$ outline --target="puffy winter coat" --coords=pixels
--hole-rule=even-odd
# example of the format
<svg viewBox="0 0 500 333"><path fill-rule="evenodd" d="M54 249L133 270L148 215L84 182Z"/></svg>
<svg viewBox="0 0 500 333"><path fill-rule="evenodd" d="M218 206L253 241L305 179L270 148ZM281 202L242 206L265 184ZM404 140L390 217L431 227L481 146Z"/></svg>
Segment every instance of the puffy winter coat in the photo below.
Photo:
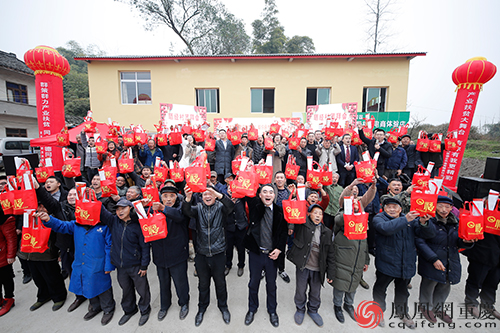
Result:
<svg viewBox="0 0 500 333"><path fill-rule="evenodd" d="M188 233L188 227L189 219L182 214L181 206L178 199L174 207L165 207L163 213L166 217L167 227L168 233L166 238L150 242L152 250L154 264L159 267L168 268L187 260L189 255L188 244L189 240Z"/></svg>
<svg viewBox="0 0 500 333"><path fill-rule="evenodd" d="M144 242L144 237L136 213L132 211L130 214L131 220L126 222L120 220L117 216L112 214L102 205L100 217L101 222L108 226L111 231L112 238L111 257L111 263L119 268L127 268L136 266L140 266L140 270L146 270L150 261L150 245Z"/></svg>
<svg viewBox="0 0 500 333"><path fill-rule="evenodd" d="M298 224L294 226L295 232L293 242L293 246L287 255L287 258L297 266L301 270L305 269L311 250L312 241L316 227L316 226L308 216L305 224ZM335 264L335 260L334 247L332 241L332 231L322 224L319 248L320 247L319 257L320 281L322 285L326 275L329 279L334 280Z"/></svg>
<svg viewBox="0 0 500 333"><path fill-rule="evenodd" d="M0 226L0 268L8 265L7 259L11 259L15 258L16 254L17 246L17 238L15 222L15 218L12 216L5 216L0 208L1 213Z"/></svg>
<svg viewBox="0 0 500 333"><path fill-rule="evenodd" d="M107 226L100 224L93 226L84 226L74 223L77 221L61 221L51 216L49 221L44 223L44 225L59 233L61 233L73 235L75 244L75 258L72 265L72 273L69 286L69 290L77 295L82 295L89 299L99 295L111 288L111 275L104 272L111 272L115 268L111 263L110 253L111 249L111 234Z"/></svg>
<svg viewBox="0 0 500 333"><path fill-rule="evenodd" d="M154 153L152 153L147 144L144 147L139 150L139 156L142 161L144 161L144 166L148 166L152 168L154 168L156 157L160 157L161 161L164 158L163 153L161 149L155 146Z"/></svg>
<svg viewBox="0 0 500 333"><path fill-rule="evenodd" d="M335 272L333 285L335 289L346 292L354 292L357 288L363 275L363 269L365 265L369 265L370 261L368 250L367 240L349 240L344 234L344 222L343 209L342 208L335 217L334 233L335 235L333 242L335 250Z"/></svg>
<svg viewBox="0 0 500 333"><path fill-rule="evenodd" d="M435 224L427 222L425 226L419 222L419 218L409 222L403 214L397 218L393 218L384 212L376 215L373 219L373 225L376 231L376 257L375 261L376 269L385 274L395 278L410 279L415 275L417 254L415 243L415 237L417 236L421 238L428 239L435 236Z"/></svg>
<svg viewBox="0 0 500 333"><path fill-rule="evenodd" d="M196 229L197 233L196 242L196 251L201 254L210 257L223 252L226 250L225 230L225 217L233 212L234 204L227 196L223 195L222 200L217 200L213 205L208 206L203 202L198 203L196 206L191 206L191 203L184 201L182 204L182 210L185 215L192 218L196 218Z"/></svg>
<svg viewBox="0 0 500 333"><path fill-rule="evenodd" d="M470 248L474 245L471 243L466 243L458 237L458 221L453 214L450 213L446 223L438 221L436 217L430 219L428 222L434 224L436 231L435 237L427 239L417 237L415 241L419 256L418 263L418 273L423 277L441 283L446 283L448 279L451 284L459 284L461 276L461 266L458 249L461 248ZM433 264L439 259L447 270L445 271L437 270Z"/></svg>

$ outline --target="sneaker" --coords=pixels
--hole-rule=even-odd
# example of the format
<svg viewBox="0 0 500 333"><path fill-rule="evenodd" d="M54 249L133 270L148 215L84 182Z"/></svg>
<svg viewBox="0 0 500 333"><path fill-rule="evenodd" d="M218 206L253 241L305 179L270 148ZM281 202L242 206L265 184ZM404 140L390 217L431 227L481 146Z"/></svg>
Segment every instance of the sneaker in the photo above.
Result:
<svg viewBox="0 0 500 333"><path fill-rule="evenodd" d="M314 312L307 311L308 314L317 326L322 327L323 325L323 320L321 316L317 313L312 313Z"/></svg>
<svg viewBox="0 0 500 333"><path fill-rule="evenodd" d="M408 314L404 314L401 319L404 324L405 325L410 329L415 329L416 327L415 323L414 322L409 316Z"/></svg>
<svg viewBox="0 0 500 333"><path fill-rule="evenodd" d="M5 298L2 302L0 309L0 317L4 315L9 312L11 308L15 306L15 303L14 298Z"/></svg>
<svg viewBox="0 0 500 333"><path fill-rule="evenodd" d="M290 279L287 273L283 270L283 271L278 272L279 276L287 283L291 282L290 281Z"/></svg>
<svg viewBox="0 0 500 333"><path fill-rule="evenodd" d="M297 325L301 325L302 324L304 319L305 313L303 312L296 311L294 317L295 322Z"/></svg>
<svg viewBox="0 0 500 333"><path fill-rule="evenodd" d="M360 282L360 286L365 289L369 289L369 286L367 282L362 278L361 278Z"/></svg>

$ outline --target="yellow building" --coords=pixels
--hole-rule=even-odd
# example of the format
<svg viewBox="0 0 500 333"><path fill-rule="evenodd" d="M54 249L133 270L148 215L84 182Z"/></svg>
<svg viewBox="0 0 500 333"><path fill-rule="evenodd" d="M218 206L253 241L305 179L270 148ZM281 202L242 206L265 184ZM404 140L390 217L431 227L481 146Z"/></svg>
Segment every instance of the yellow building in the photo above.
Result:
<svg viewBox="0 0 500 333"><path fill-rule="evenodd" d="M410 59L419 56L425 56L425 52L414 53L354 54L297 54L198 56L165 56L93 57L75 58L88 62L88 69L91 107L96 121L107 122L108 118L118 121L121 125L140 124L149 129L160 120L160 103L207 106L207 121L212 122L213 118L254 117L291 117L293 113L304 113L308 105L358 102L358 112L406 111Z"/></svg>

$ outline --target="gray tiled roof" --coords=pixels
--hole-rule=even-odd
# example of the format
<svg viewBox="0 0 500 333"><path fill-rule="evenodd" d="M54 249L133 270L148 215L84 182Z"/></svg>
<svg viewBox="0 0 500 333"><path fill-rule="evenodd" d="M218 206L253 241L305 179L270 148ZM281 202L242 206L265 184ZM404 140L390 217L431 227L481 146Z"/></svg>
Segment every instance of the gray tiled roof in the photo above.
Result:
<svg viewBox="0 0 500 333"><path fill-rule="evenodd" d="M8 53L0 50L0 67L9 69L31 75L34 75L34 71L29 68L24 62L18 59L14 53Z"/></svg>

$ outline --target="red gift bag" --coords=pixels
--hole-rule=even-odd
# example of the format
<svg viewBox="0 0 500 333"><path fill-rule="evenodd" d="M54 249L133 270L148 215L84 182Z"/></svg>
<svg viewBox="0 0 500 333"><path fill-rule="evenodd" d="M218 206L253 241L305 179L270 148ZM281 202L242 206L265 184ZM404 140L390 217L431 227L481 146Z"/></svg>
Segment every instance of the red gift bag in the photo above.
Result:
<svg viewBox="0 0 500 333"><path fill-rule="evenodd" d="M23 227L22 231L21 246L20 251L26 253L43 253L49 249L48 244L51 232L50 228L45 227L40 219L33 216L33 214L28 214L24 217L28 219L28 227Z"/></svg>
<svg viewBox="0 0 500 333"><path fill-rule="evenodd" d="M184 181L184 171L183 169L179 167L179 163L176 160L173 164L173 168L171 169L170 170L170 177L175 183Z"/></svg>
<svg viewBox="0 0 500 333"><path fill-rule="evenodd" d="M458 235L462 239L467 240L480 239L484 239L484 215L473 215L474 210L478 211L476 204L472 201L473 202L464 202L464 209L462 209L460 213Z"/></svg>
<svg viewBox="0 0 500 333"><path fill-rule="evenodd" d="M104 173L105 179L110 180L113 182L116 182L117 174L117 168L115 167L110 166L106 166L101 169L98 169L98 171L103 171Z"/></svg>
<svg viewBox="0 0 500 333"><path fill-rule="evenodd" d="M258 177L255 171L251 170L252 171L240 171L233 182L231 187L234 198L251 197L255 197L256 195L259 184L258 183Z"/></svg>
<svg viewBox="0 0 500 333"><path fill-rule="evenodd" d="M310 183L312 189L316 189L320 188L318 186L321 182L323 175L323 169L321 169L317 163L318 162L313 161L313 165L314 164L318 165L318 169L314 171L314 167L312 170L307 170L307 174L306 181Z"/></svg>
<svg viewBox="0 0 500 333"><path fill-rule="evenodd" d="M419 188L423 190L429 189L429 186L430 174L427 170L427 169L420 165L419 164L417 172L414 175L412 181L412 185L414 185Z"/></svg>
<svg viewBox="0 0 500 333"><path fill-rule="evenodd" d="M328 186L333 184L333 172L331 171L329 171L329 167L326 163L323 168L323 173L322 177L320 181L323 186Z"/></svg>
<svg viewBox="0 0 500 333"><path fill-rule="evenodd" d="M485 206L484 211L484 232L497 235L500 236L500 212L498 209L499 204L498 206L499 201L497 201L497 202L494 209L489 211L487 203Z"/></svg>
<svg viewBox="0 0 500 333"><path fill-rule="evenodd" d="M206 191L207 180L205 168L200 166L192 166L185 168L185 180L187 185L188 185L192 192L198 192L198 193Z"/></svg>
<svg viewBox="0 0 500 333"><path fill-rule="evenodd" d="M369 214L365 212L361 212L363 213L344 214L344 234L348 240L362 240L367 239L367 234L368 220Z"/></svg>
<svg viewBox="0 0 500 333"><path fill-rule="evenodd" d="M429 151L429 147L430 143L425 132L421 131L420 130L416 146L416 150L420 152L425 152Z"/></svg>
<svg viewBox="0 0 500 333"><path fill-rule="evenodd" d="M358 133L356 132L354 132L351 137L351 144L354 146L358 146L363 144L363 143Z"/></svg>
<svg viewBox="0 0 500 333"><path fill-rule="evenodd" d="M240 169L242 157L243 156L239 155L231 162L232 168L232 172L235 176L237 174Z"/></svg>
<svg viewBox="0 0 500 333"><path fill-rule="evenodd" d="M248 131L248 139L252 141L254 141L258 140L258 131L252 124L250 128Z"/></svg>
<svg viewBox="0 0 500 333"><path fill-rule="evenodd" d="M38 168L35 168L35 174L38 182L41 183L45 183L48 178L55 175L54 172L53 166L49 166L49 167L46 166L44 161L42 160L41 159L40 163L42 166Z"/></svg>
<svg viewBox="0 0 500 333"><path fill-rule="evenodd" d="M154 168L154 175L157 180L162 182L163 183L167 179L168 175L168 170L170 170L166 167L160 166L158 166Z"/></svg>
<svg viewBox="0 0 500 333"><path fill-rule="evenodd" d="M69 146L70 142L69 135L67 127L64 127L61 131L61 132L56 134L56 139L58 147L59 146Z"/></svg>
<svg viewBox="0 0 500 333"><path fill-rule="evenodd" d="M258 177L258 183L261 184L269 184L272 182L273 172L273 168L272 166L262 165L257 165L253 167Z"/></svg>
<svg viewBox="0 0 500 333"><path fill-rule="evenodd" d="M135 168L134 167L134 159L132 158L123 158L127 155L123 154L118 160L118 168L120 173L124 174L133 172Z"/></svg>
<svg viewBox="0 0 500 333"><path fill-rule="evenodd" d="M454 152L458 150L458 141L457 136L456 138L457 132L455 131L448 133L445 140L444 139L445 145L445 150L451 151Z"/></svg>
<svg viewBox="0 0 500 333"><path fill-rule="evenodd" d="M398 128L395 127L388 132L389 136L387 140L388 142L392 144L393 143L397 143L398 141L399 133Z"/></svg>
<svg viewBox="0 0 500 333"><path fill-rule="evenodd" d="M102 192L101 197L105 198L106 197L110 197L113 195L118 195L118 193L116 185L116 180L110 179L104 179L106 180L101 180L101 190Z"/></svg>
<svg viewBox="0 0 500 333"><path fill-rule="evenodd" d="M26 173L30 175L32 174L31 168L29 162L25 161L24 160L16 170L16 175L17 177L21 177Z"/></svg>
<svg viewBox="0 0 500 333"><path fill-rule="evenodd" d="M152 200L146 205L149 206L154 202L160 202L160 199L158 190L156 186L156 182L152 179L152 185L149 185L143 188L142 189L143 199L148 199Z"/></svg>
<svg viewBox="0 0 500 333"><path fill-rule="evenodd" d="M170 145L177 145L182 144L182 133L178 132L170 132L170 134L168 136L169 141Z"/></svg>
<svg viewBox="0 0 500 333"><path fill-rule="evenodd" d="M95 121L90 120L85 122L84 127L83 129L85 133L94 133L96 132L96 128L97 124Z"/></svg>
<svg viewBox="0 0 500 333"><path fill-rule="evenodd" d="M203 130L199 129L194 129L192 132L192 134L196 142L203 142L205 139L205 134Z"/></svg>
<svg viewBox="0 0 500 333"><path fill-rule="evenodd" d="M136 132L135 135L135 140L136 144L146 145L145 144L147 143L148 139L148 134L146 133L142 133Z"/></svg>
<svg viewBox="0 0 500 333"><path fill-rule="evenodd" d="M192 134L192 127L188 124L184 125L183 125L181 129L183 135L184 134Z"/></svg>
<svg viewBox="0 0 500 333"><path fill-rule="evenodd" d="M418 212L420 216L424 216L428 214L434 217L435 215L437 202L438 194L434 194L426 193L423 191L417 190L413 190L411 194L411 206L410 211L414 211Z"/></svg>
<svg viewBox="0 0 500 333"><path fill-rule="evenodd" d="M368 160L370 161L365 161L359 162L355 161L354 164L356 172L356 178L362 178L363 183L371 183L375 175L376 165L376 161L372 159Z"/></svg>
<svg viewBox="0 0 500 333"><path fill-rule="evenodd" d="M208 151L214 151L215 149L216 142L213 138L207 137L205 143L205 150Z"/></svg>
<svg viewBox="0 0 500 333"><path fill-rule="evenodd" d="M285 176L287 179L296 180L299 173L300 167L300 166L296 164L295 158L293 156L289 156L286 166L285 172Z"/></svg>
<svg viewBox="0 0 500 333"><path fill-rule="evenodd" d="M279 133L279 131L281 127L279 124L275 123L273 123L272 125L271 123L270 129L270 133L271 135Z"/></svg>
<svg viewBox="0 0 500 333"><path fill-rule="evenodd" d="M159 133L156 135L156 139L158 146L167 146L168 144L168 136L167 134Z"/></svg>
<svg viewBox="0 0 500 333"><path fill-rule="evenodd" d="M148 218L145 219L140 217L139 221L144 238L144 242L149 242L158 240L166 238L168 234L166 219L165 214L158 212L154 212L153 214L149 214Z"/></svg>
<svg viewBox="0 0 500 333"><path fill-rule="evenodd" d="M441 152L441 141L438 134L434 134L432 137L432 138L429 143L429 151L434 153L438 153Z"/></svg>
<svg viewBox="0 0 500 333"><path fill-rule="evenodd" d="M70 158L74 155L71 153L67 153L65 159L64 159L62 168L61 172L63 176L64 177L68 178L72 178L81 176L81 169L80 171L81 163L81 159L80 157L74 158Z"/></svg>
<svg viewBox="0 0 500 333"><path fill-rule="evenodd" d="M18 180L17 185L17 189L13 191L13 215L21 215L28 210L36 210L38 207L38 202L35 189L33 185L31 176L27 174Z"/></svg>
<svg viewBox="0 0 500 333"><path fill-rule="evenodd" d="M3 191L0 194L0 202L4 214L7 215L13 214L14 191L7 191L7 186L5 186Z"/></svg>
<svg viewBox="0 0 500 333"><path fill-rule="evenodd" d="M293 224L302 224L306 223L307 213L307 207L306 200L291 200L292 195L290 195L289 200L282 200L283 211L284 217L287 222Z"/></svg>
<svg viewBox="0 0 500 333"><path fill-rule="evenodd" d="M373 139L373 134L372 130L365 125L362 129L363 133L364 134L366 138L371 139L369 140Z"/></svg>
<svg viewBox="0 0 500 333"><path fill-rule="evenodd" d="M273 140L272 138L265 138L264 142L265 146L265 150L270 150L274 149L274 145Z"/></svg>
<svg viewBox="0 0 500 333"><path fill-rule="evenodd" d="M132 131L128 131L128 132L122 135L123 139L123 143L125 147L131 147L136 145L137 143L135 139L135 133Z"/></svg>
<svg viewBox="0 0 500 333"><path fill-rule="evenodd" d="M84 192L82 200L76 200L75 211L75 216L77 224L85 225L89 225L94 226L100 222L100 216L102 204L96 197L94 190L88 189Z"/></svg>
<svg viewBox="0 0 500 333"><path fill-rule="evenodd" d="M296 136L296 133L294 133L290 139L288 144L290 149L293 150L297 150L300 144L300 140L302 140Z"/></svg>
<svg viewBox="0 0 500 333"><path fill-rule="evenodd" d="M241 132L237 131L233 131L235 132L227 132L228 137L232 144L235 146L241 143Z"/></svg>

